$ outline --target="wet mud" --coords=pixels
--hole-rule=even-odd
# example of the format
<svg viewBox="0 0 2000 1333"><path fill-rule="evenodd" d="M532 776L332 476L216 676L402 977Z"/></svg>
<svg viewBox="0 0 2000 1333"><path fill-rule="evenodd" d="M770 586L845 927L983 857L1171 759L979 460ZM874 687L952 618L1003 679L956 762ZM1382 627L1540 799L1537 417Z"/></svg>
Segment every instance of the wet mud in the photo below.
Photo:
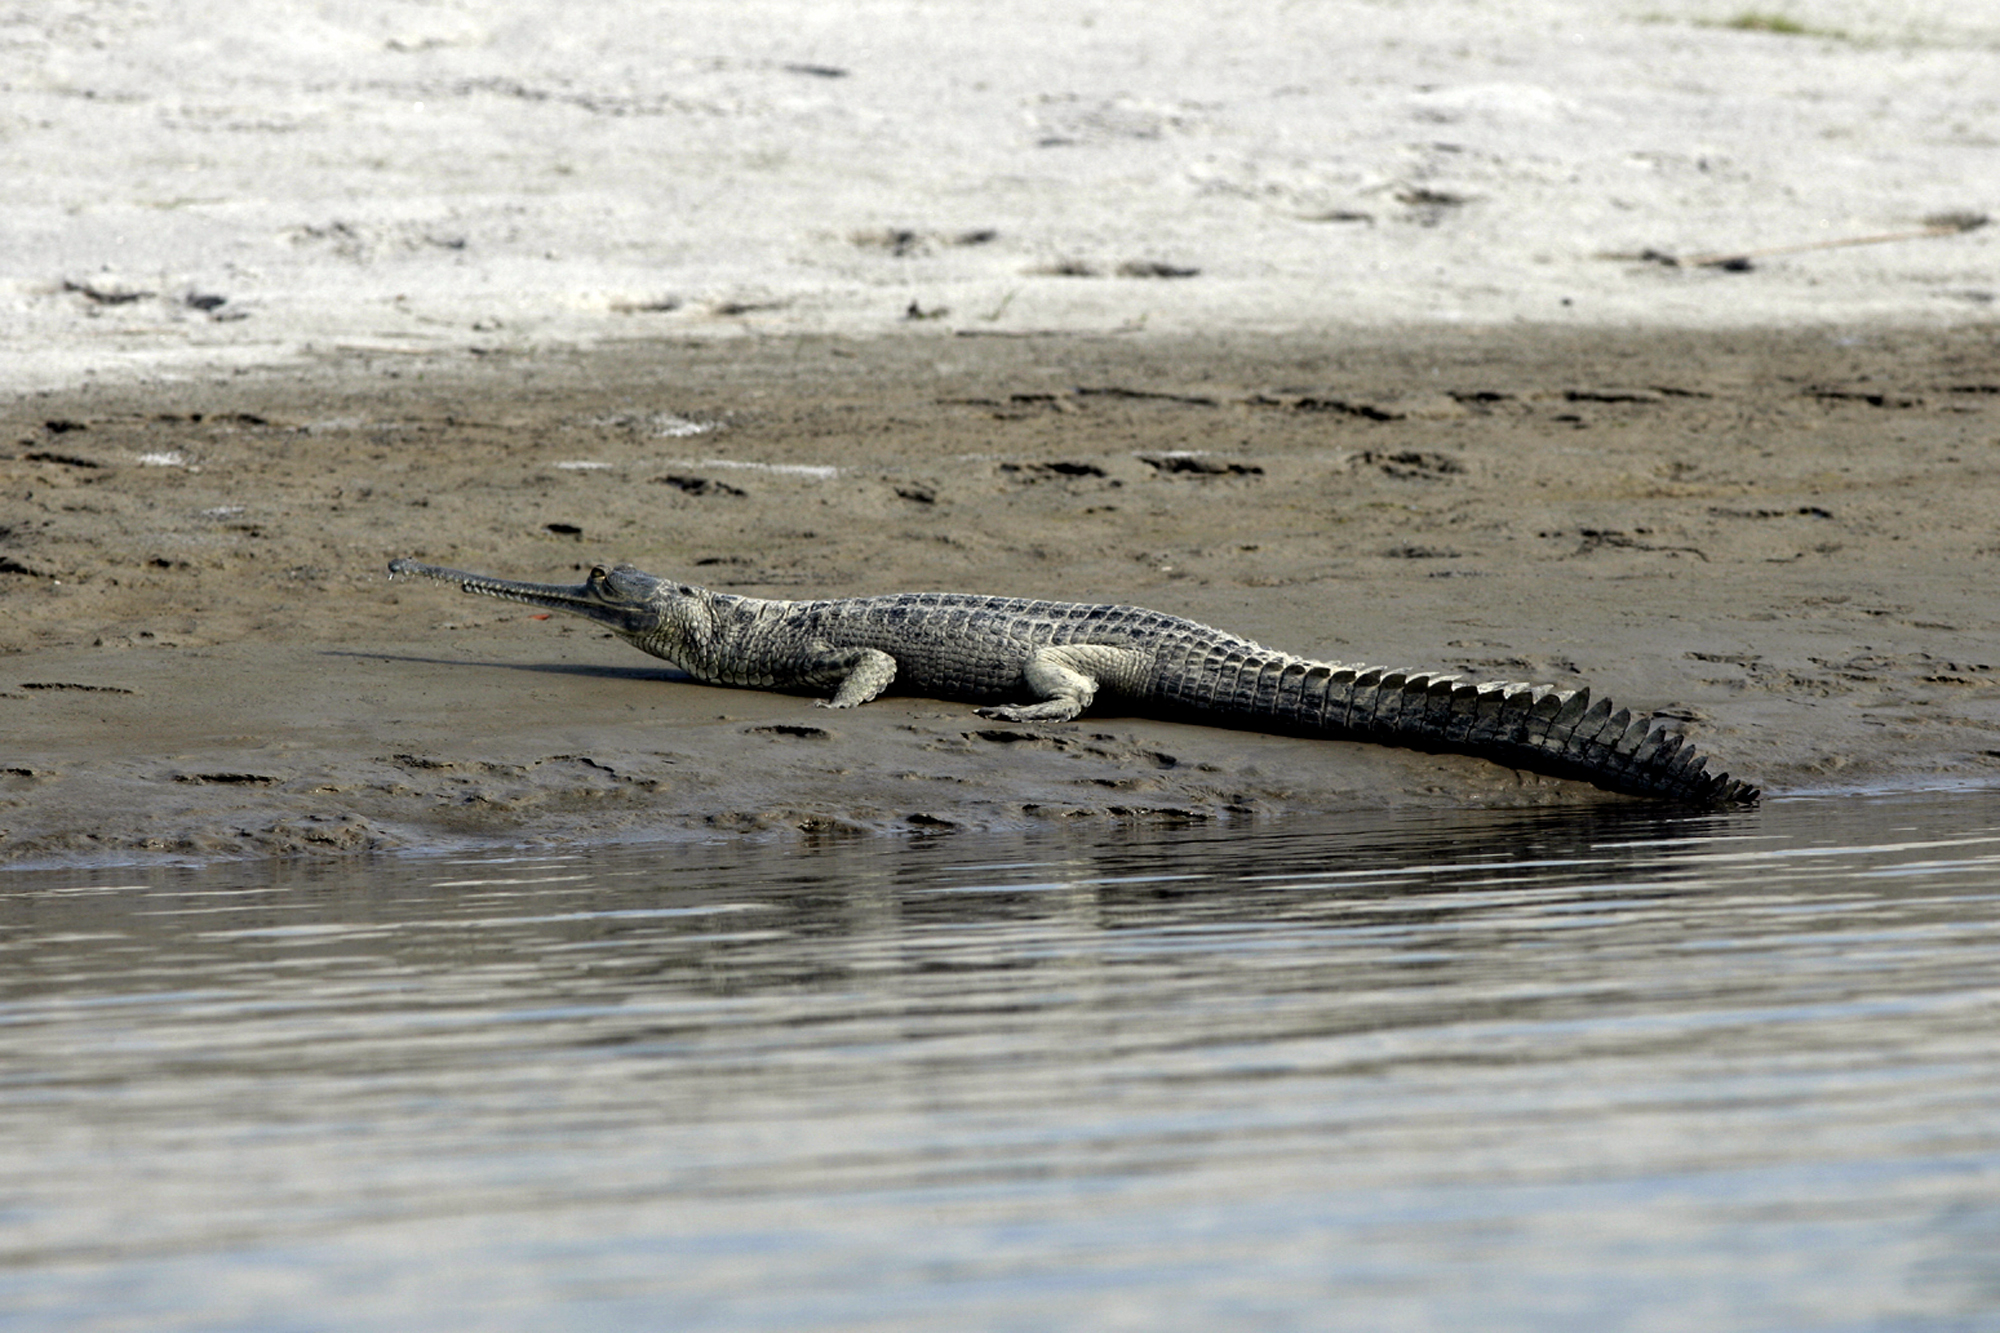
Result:
<svg viewBox="0 0 2000 1333"><path fill-rule="evenodd" d="M0 860L333 853L478 842L952 829L1078 818L1196 822L1358 806L1583 803L1617 798L1473 760L1120 716L1114 703L1068 727L997 727L955 703L896 696L835 716L798 697L704 688L585 624L385 577L399 554L506 576L556 581L611 560L751 595L811 597L933 588L1152 605L1311 656L1593 687L1624 705L1673 716L1721 768L1786 793L2000 780L2000 647L1992 589L2000 563L2000 362L1991 330L1591 333L1508 327L1289 337L894 337L642 342L531 357L345 355L271 372L16 397L0 427Z"/></svg>

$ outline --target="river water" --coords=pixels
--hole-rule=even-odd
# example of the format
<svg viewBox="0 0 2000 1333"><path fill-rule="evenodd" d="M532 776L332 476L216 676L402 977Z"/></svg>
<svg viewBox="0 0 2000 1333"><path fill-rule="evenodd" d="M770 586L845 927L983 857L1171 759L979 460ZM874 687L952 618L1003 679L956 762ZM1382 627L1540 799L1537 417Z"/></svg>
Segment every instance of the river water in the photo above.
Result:
<svg viewBox="0 0 2000 1333"><path fill-rule="evenodd" d="M0 1325L38 1330L2000 1329L2000 792L1774 801L1754 812L1387 815L1158 832L1075 826L1020 836L707 843L550 854L0 874Z"/></svg>

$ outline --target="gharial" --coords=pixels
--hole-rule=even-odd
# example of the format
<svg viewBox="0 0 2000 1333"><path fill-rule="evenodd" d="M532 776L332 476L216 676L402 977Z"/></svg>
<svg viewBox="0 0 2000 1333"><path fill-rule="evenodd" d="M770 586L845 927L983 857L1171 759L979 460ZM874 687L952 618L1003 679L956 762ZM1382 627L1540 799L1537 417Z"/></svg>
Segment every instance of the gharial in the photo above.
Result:
<svg viewBox="0 0 2000 1333"><path fill-rule="evenodd" d="M1179 617L1140 608L947 593L919 593L805 601L770 600L728 594L649 575L627 565L593 567L580 586L516 582L402 559L391 562L389 572L453 582L464 591L581 615L706 683L832 693L825 706L850 709L875 698L894 682L907 693L972 700L986 717L1015 722L1067 722L1107 692L1150 716L1472 754L1515 768L1581 779L1613 792L1707 806L1755 802L1757 787L1706 769L1707 760L1679 735L1587 691L1306 659Z"/></svg>

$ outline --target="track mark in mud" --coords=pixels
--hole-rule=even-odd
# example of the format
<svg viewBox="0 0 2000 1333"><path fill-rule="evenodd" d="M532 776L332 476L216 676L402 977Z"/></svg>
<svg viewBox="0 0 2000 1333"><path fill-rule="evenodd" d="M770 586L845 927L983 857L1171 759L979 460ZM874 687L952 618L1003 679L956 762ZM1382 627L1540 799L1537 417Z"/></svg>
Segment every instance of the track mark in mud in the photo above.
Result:
<svg viewBox="0 0 2000 1333"><path fill-rule="evenodd" d="M20 455L24 461L44 462L86 470L107 468L107 463L81 455L47 450L32 450Z"/></svg>
<svg viewBox="0 0 2000 1333"><path fill-rule="evenodd" d="M391 757L390 761L403 767L426 770L446 770L456 768L456 764L450 761L440 760L409 754L399 753Z"/></svg>
<svg viewBox="0 0 2000 1333"><path fill-rule="evenodd" d="M1333 414L1380 422L1404 421L1408 413L1361 400L1311 394L1277 394L1257 393L1246 400L1249 406L1277 407L1296 412Z"/></svg>
<svg viewBox="0 0 2000 1333"><path fill-rule="evenodd" d="M1109 805L1049 805L1038 802L1025 802L1018 808L1025 817L1058 821L1072 821L1107 817L1143 822L1166 828L1189 827L1211 823L1216 817L1213 812L1196 808L1173 806L1164 807L1117 804ZM1255 813L1253 805L1231 802L1220 807L1226 814L1239 815Z"/></svg>
<svg viewBox="0 0 2000 1333"><path fill-rule="evenodd" d="M1924 407L1924 400L1917 395L1881 391L1848 389L1829 386L1809 386L1803 391L1807 396L1825 401L1857 401L1877 408L1892 409L1910 409Z"/></svg>
<svg viewBox="0 0 2000 1333"><path fill-rule="evenodd" d="M1198 478L1243 477L1262 476L1265 470L1259 465L1218 459L1204 453L1174 451L1165 453L1137 455L1140 460L1163 475L1189 476Z"/></svg>
<svg viewBox="0 0 2000 1333"><path fill-rule="evenodd" d="M604 773L613 777L619 776L615 768L585 755L562 754L546 757L537 764L558 763L572 763Z"/></svg>
<svg viewBox="0 0 2000 1333"><path fill-rule="evenodd" d="M387 761L408 769L480 776L494 776L518 777L527 775L529 766L470 760L447 760L398 752Z"/></svg>
<svg viewBox="0 0 2000 1333"><path fill-rule="evenodd" d="M1576 531L1581 542L1568 558L1582 557L1606 548L1623 549L1666 554L1689 554L1706 563L1710 560L1705 552L1696 547L1654 544L1640 539L1651 535L1648 529L1634 529L1635 535L1617 530L1581 528ZM1538 532L1539 537L1546 539L1562 538L1568 534L1561 530Z"/></svg>
<svg viewBox="0 0 2000 1333"><path fill-rule="evenodd" d="M1082 780L1085 785L1093 786L1115 791L1150 791L1158 789L1159 784L1149 779L1130 777L1120 778L1097 777Z"/></svg>
<svg viewBox="0 0 2000 1333"><path fill-rule="evenodd" d="M1133 259L1119 262L1109 272L1117 277L1145 279L1187 279L1199 276L1202 271L1197 267L1185 266L1152 259ZM1106 270L1089 260L1072 257L1030 267L1022 271L1029 276L1095 279L1106 276Z"/></svg>
<svg viewBox="0 0 2000 1333"><path fill-rule="evenodd" d="M652 296L611 300L607 306L613 313L626 315L668 313L681 309L684 303L680 298L672 296Z"/></svg>
<svg viewBox="0 0 2000 1333"><path fill-rule="evenodd" d="M740 832L763 832L786 827L810 835L863 835L875 831L866 821L823 812L786 807L775 807L757 811L740 811L707 815L702 821L706 826Z"/></svg>
<svg viewBox="0 0 2000 1333"><path fill-rule="evenodd" d="M1653 389L1568 389L1563 394L1564 401L1577 402L1638 404L1650 404L1662 402L1666 396L1663 392Z"/></svg>
<svg viewBox="0 0 2000 1333"><path fill-rule="evenodd" d="M1131 404L1156 404L1170 408L1179 407L1213 409L1224 406L1223 399L1208 394L1138 388L1122 385L1080 385L1064 392L1044 391L1022 391L999 396L946 397L935 400L941 406L986 408L999 420L1024 420L1043 413L1076 414L1100 405Z"/></svg>
<svg viewBox="0 0 2000 1333"><path fill-rule="evenodd" d="M27 690L46 691L73 691L135 695L138 691L128 688L122 687L71 682L23 682L20 687Z"/></svg>
<svg viewBox="0 0 2000 1333"><path fill-rule="evenodd" d="M782 737L818 740L832 739L833 733L825 729L815 726L798 724L767 724L748 727L744 729L746 734L764 734Z"/></svg>
<svg viewBox="0 0 2000 1333"><path fill-rule="evenodd" d="M718 495L736 497L743 497L747 493L740 488L711 478L681 474L668 474L652 479L654 483L670 486L690 495L699 496Z"/></svg>
<svg viewBox="0 0 2000 1333"><path fill-rule="evenodd" d="M381 830L365 818L308 814L275 822L262 830L261 841L274 853L307 850L334 852L352 852L395 845L397 840Z"/></svg>
<svg viewBox="0 0 2000 1333"><path fill-rule="evenodd" d="M953 232L922 232L913 227L885 227L855 231L849 234L848 241L858 248L878 250L892 257L901 258L927 254L935 244L950 247L974 247L989 244L1000 237L996 228L977 228Z"/></svg>
<svg viewBox="0 0 2000 1333"><path fill-rule="evenodd" d="M710 304L709 313L717 317L737 317L743 315L784 309L790 302L783 300L726 299Z"/></svg>
<svg viewBox="0 0 2000 1333"><path fill-rule="evenodd" d="M1759 508L1755 509L1739 509L1720 506L1710 506L1707 513L1716 517L1760 519L1803 517L1826 519L1835 518L1831 511L1816 505L1805 505L1790 509Z"/></svg>
<svg viewBox="0 0 2000 1333"><path fill-rule="evenodd" d="M1009 395L1005 399L988 397L942 398L938 400L939 406L976 407L988 409L994 419L1004 421L1026 420L1045 412L1074 413L1080 410L1077 404L1064 394L1023 392Z"/></svg>
<svg viewBox="0 0 2000 1333"><path fill-rule="evenodd" d="M1441 452L1422 450L1408 450L1391 453L1364 450L1353 456L1348 466L1355 469L1373 467L1387 475L1398 479L1437 480L1464 474L1467 468L1459 458Z"/></svg>
<svg viewBox="0 0 2000 1333"><path fill-rule="evenodd" d="M1163 402L1190 406L1215 407L1220 405L1218 399L1205 395L1193 395L1162 391L1136 389L1123 386L1112 385L1095 387L1080 386L1073 390L1074 395L1080 398L1100 398Z"/></svg>
<svg viewBox="0 0 2000 1333"><path fill-rule="evenodd" d="M1859 682L1878 682L1899 674L1913 677L1921 682L1979 688L1993 686L1996 682L1992 675L1994 665L1983 662L1963 662L1939 658L1927 652L1897 654L1862 653L1843 660L1811 657L1808 661L1843 678Z"/></svg>
<svg viewBox="0 0 2000 1333"><path fill-rule="evenodd" d="M245 772L196 772L192 773L175 773L172 780L177 783L203 785L265 786L278 783L282 780L275 776Z"/></svg>
<svg viewBox="0 0 2000 1333"><path fill-rule="evenodd" d="M2000 685L1992 663L1950 660L1927 653L1862 652L1846 658L1808 656L1804 662L1815 670L1792 669L1754 653L1733 653L1687 650L1681 655L1689 660L1736 668L1743 676L1706 679L1705 684L1741 688L1746 682L1759 690L1795 697L1823 698L1885 690L1905 690L1924 685L1953 687L1960 690L1985 691Z"/></svg>
<svg viewBox="0 0 2000 1333"><path fill-rule="evenodd" d="M1707 399L1713 394L1666 384L1628 387L1582 388L1530 393L1493 389L1450 389L1409 398L1391 397L1387 402L1337 393L1277 390L1255 393L1241 401L1247 406L1340 416L1381 423L1460 417L1471 414L1485 414L1509 404L1515 412L1530 412L1555 404L1598 404L1640 407L1666 404L1671 399ZM1556 420L1581 420L1564 413Z"/></svg>
<svg viewBox="0 0 2000 1333"><path fill-rule="evenodd" d="M1120 819L1137 820L1168 827L1197 825L1210 822L1213 816L1204 811L1182 807L1167 807L1108 805L1103 810L1104 814ZM1240 803L1229 803L1222 808L1232 814L1252 814L1252 806Z"/></svg>
<svg viewBox="0 0 2000 1333"><path fill-rule="evenodd" d="M976 739L998 744L1043 744L1061 750L1070 749L1068 740L1060 737L1043 735L1035 732L1004 728L989 728L965 733L967 739Z"/></svg>
<svg viewBox="0 0 2000 1333"><path fill-rule="evenodd" d="M1031 481L1054 478L1069 480L1106 478L1108 474L1104 468L1091 463L1058 460L1038 463L1000 463L997 468L1001 473L1020 480Z"/></svg>

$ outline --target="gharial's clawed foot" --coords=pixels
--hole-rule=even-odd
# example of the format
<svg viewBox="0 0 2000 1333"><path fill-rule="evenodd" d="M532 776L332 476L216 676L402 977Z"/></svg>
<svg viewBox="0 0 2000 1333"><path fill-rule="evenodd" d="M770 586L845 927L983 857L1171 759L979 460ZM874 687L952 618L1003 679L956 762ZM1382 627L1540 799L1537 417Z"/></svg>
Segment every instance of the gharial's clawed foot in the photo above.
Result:
<svg viewBox="0 0 2000 1333"><path fill-rule="evenodd" d="M1081 705L1071 699L1052 699L1031 704L990 706L974 709L977 714L990 719L1014 722L1066 722L1074 719L1082 710Z"/></svg>

